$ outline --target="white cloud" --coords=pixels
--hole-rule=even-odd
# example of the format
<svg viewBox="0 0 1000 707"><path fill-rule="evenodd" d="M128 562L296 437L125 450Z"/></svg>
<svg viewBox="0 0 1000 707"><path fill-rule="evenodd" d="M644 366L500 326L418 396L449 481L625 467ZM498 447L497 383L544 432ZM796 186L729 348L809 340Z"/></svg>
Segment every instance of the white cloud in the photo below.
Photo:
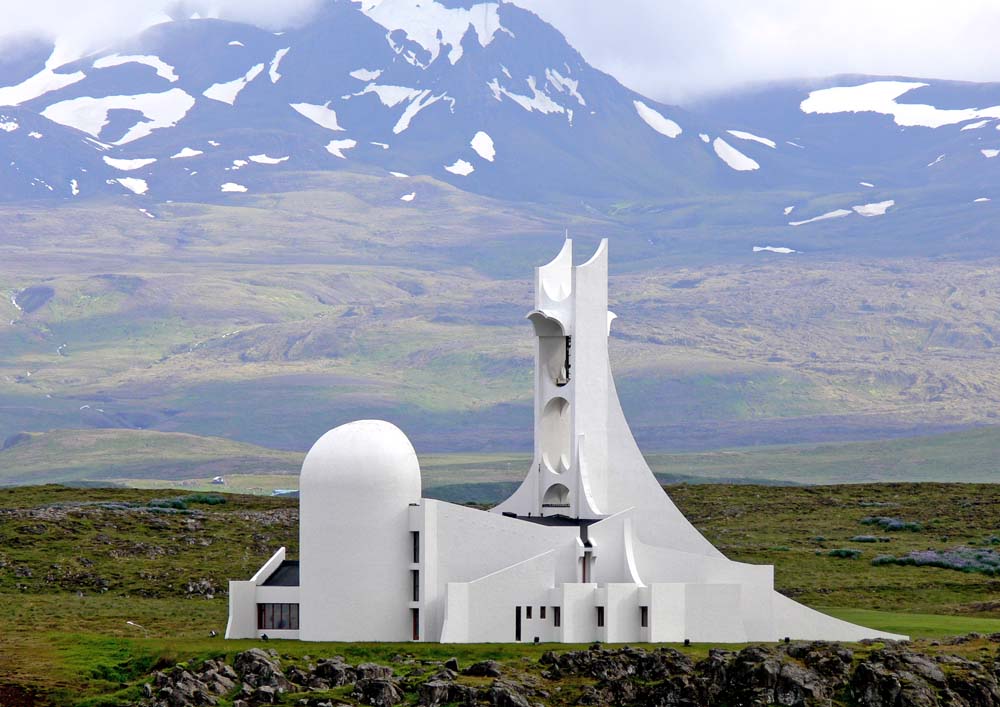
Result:
<svg viewBox="0 0 1000 707"><path fill-rule="evenodd" d="M935 0L839 0L833 3L816 0L756 0L750 3L727 0L629 0L611 3L601 0L512 0L557 26L588 61L643 94L670 103L684 102L755 82L856 73L984 81L1000 81L1000 45L994 32L1000 24L1000 4L992 0L956 0L946 3Z"/></svg>
<svg viewBox="0 0 1000 707"><path fill-rule="evenodd" d="M57 53L50 63L57 65L104 47L154 24L165 21L170 17L187 18L196 12L203 17L211 17L251 23L269 29L277 30L296 25L306 20L321 4L323 0L285 0L279 3L267 0L132 0L35 0L31 2L3 2L3 19L0 28L0 48L7 40L23 35L32 35L56 40Z"/></svg>

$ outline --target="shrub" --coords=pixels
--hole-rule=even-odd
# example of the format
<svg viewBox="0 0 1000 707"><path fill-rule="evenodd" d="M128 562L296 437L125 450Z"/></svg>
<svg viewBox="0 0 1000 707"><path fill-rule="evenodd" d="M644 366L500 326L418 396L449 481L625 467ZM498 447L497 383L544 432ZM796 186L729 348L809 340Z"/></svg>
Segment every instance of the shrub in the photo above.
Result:
<svg viewBox="0 0 1000 707"><path fill-rule="evenodd" d="M184 510L188 507L183 500L179 498L171 498L169 499L153 499L148 502L147 506L150 508L172 509L179 510Z"/></svg>
<svg viewBox="0 0 1000 707"><path fill-rule="evenodd" d="M903 531L920 532L923 528L921 524L914 522L908 522L898 518L877 516L864 517L860 522L864 525L875 525L887 531Z"/></svg>
<svg viewBox="0 0 1000 707"><path fill-rule="evenodd" d="M978 549L967 547L959 547L949 550L928 550L912 551L903 556L881 555L871 561L874 566L894 565L923 567L927 566L972 573L978 573L990 576L1000 576L1000 553L991 549Z"/></svg>
<svg viewBox="0 0 1000 707"><path fill-rule="evenodd" d="M185 496L180 499L179 500L185 503L193 504L214 505L224 504L227 502L225 497L219 494L211 493L199 493Z"/></svg>
<svg viewBox="0 0 1000 707"><path fill-rule="evenodd" d="M862 552L861 550L845 548L838 548L836 549L832 549L827 552L828 556L847 559L856 559L861 556Z"/></svg>
<svg viewBox="0 0 1000 707"><path fill-rule="evenodd" d="M809 539L812 541L815 542L825 542L827 539L823 536L815 536Z"/></svg>

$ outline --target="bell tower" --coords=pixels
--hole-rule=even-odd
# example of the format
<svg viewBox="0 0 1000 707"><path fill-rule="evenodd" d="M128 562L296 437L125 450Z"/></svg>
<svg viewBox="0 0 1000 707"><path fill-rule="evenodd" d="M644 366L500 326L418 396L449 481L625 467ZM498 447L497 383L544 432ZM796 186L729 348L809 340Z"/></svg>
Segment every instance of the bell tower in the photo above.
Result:
<svg viewBox="0 0 1000 707"><path fill-rule="evenodd" d="M563 516L575 519L598 519L608 514L603 509L608 495L608 401L610 378L607 344L610 323L614 316L607 309L607 239L603 240L590 260L579 266L573 266L572 240L567 239L556 259L535 270L535 309L527 315L533 326L536 342L534 393L534 456L530 472L516 493L494 510L522 516Z"/></svg>

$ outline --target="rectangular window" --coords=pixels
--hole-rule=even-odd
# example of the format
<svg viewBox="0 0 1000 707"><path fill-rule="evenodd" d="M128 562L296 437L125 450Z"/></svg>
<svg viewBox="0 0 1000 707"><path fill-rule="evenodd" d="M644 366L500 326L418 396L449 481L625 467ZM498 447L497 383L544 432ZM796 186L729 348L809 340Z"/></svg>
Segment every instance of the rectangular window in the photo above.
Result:
<svg viewBox="0 0 1000 707"><path fill-rule="evenodd" d="M257 626L259 630L299 630L299 603L259 603L257 607Z"/></svg>
<svg viewBox="0 0 1000 707"><path fill-rule="evenodd" d="M411 570L412 584L412 601L419 601L419 570Z"/></svg>
<svg viewBox="0 0 1000 707"><path fill-rule="evenodd" d="M521 641L521 637L522 633L521 628L521 606L517 606L515 613L515 641Z"/></svg>
<svg viewBox="0 0 1000 707"><path fill-rule="evenodd" d="M561 607L555 606L553 609L553 623L554 627L561 627Z"/></svg>
<svg viewBox="0 0 1000 707"><path fill-rule="evenodd" d="M532 605L531 607L530 605L526 607L525 612L525 618L527 619L531 619L532 617Z"/></svg>
<svg viewBox="0 0 1000 707"><path fill-rule="evenodd" d="M546 618L546 607L544 606L540 606L539 609L539 618L543 620Z"/></svg>
<svg viewBox="0 0 1000 707"><path fill-rule="evenodd" d="M597 606L597 625L599 628L605 626L605 607L601 606Z"/></svg>
<svg viewBox="0 0 1000 707"><path fill-rule="evenodd" d="M415 532L411 532L412 539L413 563L420 563L420 543L419 532L413 531Z"/></svg>
<svg viewBox="0 0 1000 707"><path fill-rule="evenodd" d="M413 608L411 610L412 635L412 640L416 641L420 641L419 632L419 609Z"/></svg>
<svg viewBox="0 0 1000 707"><path fill-rule="evenodd" d="M648 606L640 606L640 624L642 628L648 628Z"/></svg>

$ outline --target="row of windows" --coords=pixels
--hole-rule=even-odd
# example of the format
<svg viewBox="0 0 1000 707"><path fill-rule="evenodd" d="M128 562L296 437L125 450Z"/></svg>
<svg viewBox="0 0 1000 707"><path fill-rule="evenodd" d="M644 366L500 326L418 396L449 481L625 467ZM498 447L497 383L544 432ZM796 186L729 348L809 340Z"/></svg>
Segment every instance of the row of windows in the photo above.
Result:
<svg viewBox="0 0 1000 707"><path fill-rule="evenodd" d="M517 606L515 614L515 640L520 641L521 632L522 606ZM597 627L601 628L605 626L605 606L598 606L596 609L596 617ZM640 606L640 626L647 629L649 624L648 606ZM561 607L552 606L552 618L554 627L561 627ZM532 619L533 615L533 606L525 606L523 609L525 619ZM539 606L538 617L541 620L546 619L547 611L547 606Z"/></svg>
<svg viewBox="0 0 1000 707"><path fill-rule="evenodd" d="M258 603L257 608L257 627L261 630L299 630L299 603Z"/></svg>

